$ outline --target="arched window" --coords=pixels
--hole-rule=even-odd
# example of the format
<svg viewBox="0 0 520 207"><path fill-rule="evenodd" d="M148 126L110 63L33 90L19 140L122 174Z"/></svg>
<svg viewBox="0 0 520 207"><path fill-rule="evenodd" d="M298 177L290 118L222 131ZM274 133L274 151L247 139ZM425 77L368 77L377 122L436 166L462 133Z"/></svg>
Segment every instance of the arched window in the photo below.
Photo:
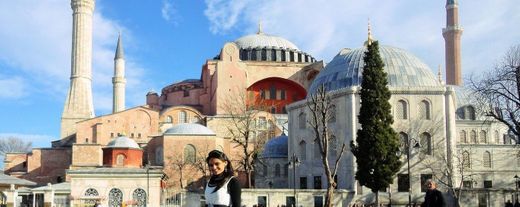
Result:
<svg viewBox="0 0 520 207"><path fill-rule="evenodd" d="M200 117L195 115L195 116L192 117L191 122L192 123L201 123L201 118Z"/></svg>
<svg viewBox="0 0 520 207"><path fill-rule="evenodd" d="M432 155L432 138L430 134L426 132L425 132L420 135L420 140L421 150L424 154L431 155Z"/></svg>
<svg viewBox="0 0 520 207"><path fill-rule="evenodd" d="M163 147L157 147L155 150L155 160L158 165L163 165Z"/></svg>
<svg viewBox="0 0 520 207"><path fill-rule="evenodd" d="M274 100L276 100L276 87L273 85L271 85L269 91L270 91L270 95L269 99Z"/></svg>
<svg viewBox="0 0 520 207"><path fill-rule="evenodd" d="M287 176L288 174L289 168L289 164L285 164L284 167L284 176Z"/></svg>
<svg viewBox="0 0 520 207"><path fill-rule="evenodd" d="M124 164L125 159L125 155L123 154L118 154L116 157L116 165L119 166L123 166Z"/></svg>
<svg viewBox="0 0 520 207"><path fill-rule="evenodd" d="M187 163L195 163L196 159L196 149L193 145L189 144L184 147L184 161Z"/></svg>
<svg viewBox="0 0 520 207"><path fill-rule="evenodd" d="M172 123L172 117L171 116L167 116L165 122L168 123Z"/></svg>
<svg viewBox="0 0 520 207"><path fill-rule="evenodd" d="M300 154L301 160L306 160L307 158L306 154L307 150L306 142L305 141L301 141L299 145L300 150Z"/></svg>
<svg viewBox="0 0 520 207"><path fill-rule="evenodd" d="M298 118L299 128L301 129L305 129L306 127L306 114L302 112L302 113L299 114Z"/></svg>
<svg viewBox="0 0 520 207"><path fill-rule="evenodd" d="M517 154L517 167L520 167L520 150Z"/></svg>
<svg viewBox="0 0 520 207"><path fill-rule="evenodd" d="M408 119L407 108L407 103L403 100L399 100L397 104L396 111L396 115L397 119Z"/></svg>
<svg viewBox="0 0 520 207"><path fill-rule="evenodd" d="M321 152L319 144L319 140L317 139L315 139L314 142L313 147L314 151L313 155L314 153L314 158L319 160L320 158L321 160Z"/></svg>
<svg viewBox="0 0 520 207"><path fill-rule="evenodd" d="M109 191L109 195L108 206L111 207L118 207L122 205L123 198L123 194L121 190L116 188L114 188Z"/></svg>
<svg viewBox="0 0 520 207"><path fill-rule="evenodd" d="M402 154L406 154L407 150L408 139L408 135L406 133L402 132L399 133L400 141L400 149L402 153Z"/></svg>
<svg viewBox="0 0 520 207"><path fill-rule="evenodd" d="M466 107L465 108L465 117L470 120L474 120L476 119L475 112L474 108L472 106L468 106Z"/></svg>
<svg viewBox="0 0 520 207"><path fill-rule="evenodd" d="M335 105L331 105L329 109L329 113L328 116L329 114L328 122L331 123L337 122L336 121L336 107Z"/></svg>
<svg viewBox="0 0 520 207"><path fill-rule="evenodd" d="M495 144L500 144L500 139L498 130L495 130L494 135Z"/></svg>
<svg viewBox="0 0 520 207"><path fill-rule="evenodd" d="M479 133L480 141L480 143L487 143L487 132L483 130Z"/></svg>
<svg viewBox="0 0 520 207"><path fill-rule="evenodd" d="M477 135L476 131L472 130L470 133L470 142L473 143L478 143L477 139Z"/></svg>
<svg viewBox="0 0 520 207"><path fill-rule="evenodd" d="M85 191L84 196L89 197L98 197L99 195L99 194L97 190L93 188L89 188ZM86 199L85 202L85 204L95 204L95 199Z"/></svg>
<svg viewBox="0 0 520 207"><path fill-rule="evenodd" d="M186 111L180 111L179 114L179 123L187 123L187 115Z"/></svg>
<svg viewBox="0 0 520 207"><path fill-rule="evenodd" d="M280 177L280 170L281 172L280 166L281 165L277 164L275 166L275 176Z"/></svg>
<svg viewBox="0 0 520 207"><path fill-rule="evenodd" d="M465 130L461 130L459 134L459 137L460 143L468 143L466 132Z"/></svg>
<svg viewBox="0 0 520 207"><path fill-rule="evenodd" d="M329 139L329 157L333 157L331 158L336 159L338 147L338 145L336 137L334 135L330 135L331 137Z"/></svg>
<svg viewBox="0 0 520 207"><path fill-rule="evenodd" d="M419 118L425 120L430 120L431 118L430 107L430 103L428 101L424 100L419 104Z"/></svg>
<svg viewBox="0 0 520 207"><path fill-rule="evenodd" d="M468 151L464 151L462 154L463 159L462 160L462 166L465 168L471 168L471 164L470 155Z"/></svg>
<svg viewBox="0 0 520 207"><path fill-rule="evenodd" d="M147 196L145 195L147 194L146 191L140 188L138 188L134 190L132 197L133 197L133 201L134 201L137 203L133 206L140 207L145 207L147 202L146 201Z"/></svg>
<svg viewBox="0 0 520 207"><path fill-rule="evenodd" d="M489 151L485 151L487 152L484 152L483 157L483 167L487 168L491 168L491 153Z"/></svg>

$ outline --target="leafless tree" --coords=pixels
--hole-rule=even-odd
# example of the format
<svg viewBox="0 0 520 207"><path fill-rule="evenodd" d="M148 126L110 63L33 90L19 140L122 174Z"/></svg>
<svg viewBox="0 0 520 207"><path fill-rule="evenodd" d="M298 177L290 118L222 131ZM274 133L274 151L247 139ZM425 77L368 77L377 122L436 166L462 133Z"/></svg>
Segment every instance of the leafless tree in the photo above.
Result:
<svg viewBox="0 0 520 207"><path fill-rule="evenodd" d="M0 138L0 156L4 156L6 153L19 152L27 152L31 150L32 146L32 142L29 141L25 141L20 138L12 136L8 136L10 137L4 137Z"/></svg>
<svg viewBox="0 0 520 207"><path fill-rule="evenodd" d="M498 62L494 70L480 77L470 77L469 84L470 88L478 95L484 110L483 113L487 116L492 118L506 125L515 136L516 143L520 145L520 44L513 46L506 52L501 61Z"/></svg>
<svg viewBox="0 0 520 207"><path fill-rule="evenodd" d="M189 166L194 163L187 160L183 158L185 157L178 155L180 156L167 156L166 160L168 164L164 166L169 166L169 168L171 168L166 170L170 171L170 175L178 175L179 187L184 190L184 182L183 184L184 178L184 171L186 171Z"/></svg>
<svg viewBox="0 0 520 207"><path fill-rule="evenodd" d="M268 137L268 132L272 125L268 118L269 113L265 112L267 106L260 100L252 100L251 98L247 97L245 92L240 92L237 94L231 94L227 97L226 102L222 107L226 114L228 120L227 127L227 131L231 140L241 152L239 154L240 159L236 167L246 173L247 179L247 186L252 188L252 172L254 172L255 163L258 153L260 153Z"/></svg>
<svg viewBox="0 0 520 207"><path fill-rule="evenodd" d="M333 191L337 184L334 179L336 176L340 160L346 148L345 142L342 144L339 150L335 147L339 144L339 140L336 139L332 130L328 125L336 118L335 109L330 96L322 85L315 93L308 96L308 100L307 106L310 112L310 118L308 122L313 132L314 139L318 144L322 162L327 181L327 191L325 201L325 206L330 207L334 205L332 203L333 199ZM334 151L337 153L330 153ZM334 163L330 163L331 160Z"/></svg>

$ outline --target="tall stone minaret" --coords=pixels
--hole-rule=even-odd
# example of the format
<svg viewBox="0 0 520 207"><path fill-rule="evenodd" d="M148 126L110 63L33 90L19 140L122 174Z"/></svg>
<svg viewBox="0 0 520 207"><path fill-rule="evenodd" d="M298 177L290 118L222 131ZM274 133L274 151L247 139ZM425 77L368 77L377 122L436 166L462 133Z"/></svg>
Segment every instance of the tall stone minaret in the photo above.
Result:
<svg viewBox="0 0 520 207"><path fill-rule="evenodd" d="M126 82L125 77L125 66L124 53L122 43L121 34L119 34L114 62L114 77L112 78L113 88L113 113L125 110L125 86Z"/></svg>
<svg viewBox="0 0 520 207"><path fill-rule="evenodd" d="M463 30L459 24L458 17L458 0L447 0L446 7L447 17L446 28L443 29L443 36L445 40L445 46L446 80L446 84L451 85L462 85L461 68L461 47L460 40Z"/></svg>
<svg viewBox="0 0 520 207"><path fill-rule="evenodd" d="M72 49L71 60L71 69L70 86L64 106L61 122L61 138L66 138L76 133L76 122L94 117L94 110L92 98L92 39L92 17L95 5L95 0L71 0L71 7L73 11Z"/></svg>

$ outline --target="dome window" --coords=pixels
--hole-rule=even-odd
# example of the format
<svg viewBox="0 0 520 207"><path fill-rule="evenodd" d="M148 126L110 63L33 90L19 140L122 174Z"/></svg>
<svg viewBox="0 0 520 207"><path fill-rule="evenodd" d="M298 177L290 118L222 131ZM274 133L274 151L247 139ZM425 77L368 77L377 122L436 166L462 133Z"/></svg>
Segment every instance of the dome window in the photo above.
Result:
<svg viewBox="0 0 520 207"><path fill-rule="evenodd" d="M407 110L408 107L406 102L403 100L399 100L397 104L396 113L396 117L399 119L405 120L408 119L408 115Z"/></svg>
<svg viewBox="0 0 520 207"><path fill-rule="evenodd" d="M419 115L420 119L426 120L430 120L431 119L431 115L430 111L431 111L430 107L430 103L428 101L424 100L419 104Z"/></svg>
<svg viewBox="0 0 520 207"><path fill-rule="evenodd" d="M302 161L307 159L306 153L307 151L307 146L305 141L301 141L299 146L300 148L300 156Z"/></svg>

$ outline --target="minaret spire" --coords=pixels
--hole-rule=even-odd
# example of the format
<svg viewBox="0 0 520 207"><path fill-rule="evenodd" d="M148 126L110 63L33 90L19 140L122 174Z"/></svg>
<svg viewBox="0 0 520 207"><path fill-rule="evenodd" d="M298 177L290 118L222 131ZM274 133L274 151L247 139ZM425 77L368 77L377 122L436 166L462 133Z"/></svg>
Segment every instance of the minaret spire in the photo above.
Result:
<svg viewBox="0 0 520 207"><path fill-rule="evenodd" d="M438 71L437 76L439 83L444 84L443 77L442 79L441 65L438 66Z"/></svg>
<svg viewBox="0 0 520 207"><path fill-rule="evenodd" d="M121 33L119 33L116 50L114 61L114 77L112 78L113 88L113 113L125 110L125 87L126 83L125 74L125 67L124 52L122 42Z"/></svg>
<svg viewBox="0 0 520 207"><path fill-rule="evenodd" d="M447 16L446 23L446 28L443 28L443 36L445 40L445 48L446 80L446 84L451 85L462 85L461 68L461 44L460 40L463 30L459 23L458 16L458 0L446 0L446 12Z"/></svg>
<svg viewBox="0 0 520 207"><path fill-rule="evenodd" d="M67 94L61 119L61 129L60 136L62 139L75 135L76 131L76 122L94 117L94 110L92 96L92 16L95 5L95 0L71 0L71 7L73 11L72 45L70 86Z"/></svg>

